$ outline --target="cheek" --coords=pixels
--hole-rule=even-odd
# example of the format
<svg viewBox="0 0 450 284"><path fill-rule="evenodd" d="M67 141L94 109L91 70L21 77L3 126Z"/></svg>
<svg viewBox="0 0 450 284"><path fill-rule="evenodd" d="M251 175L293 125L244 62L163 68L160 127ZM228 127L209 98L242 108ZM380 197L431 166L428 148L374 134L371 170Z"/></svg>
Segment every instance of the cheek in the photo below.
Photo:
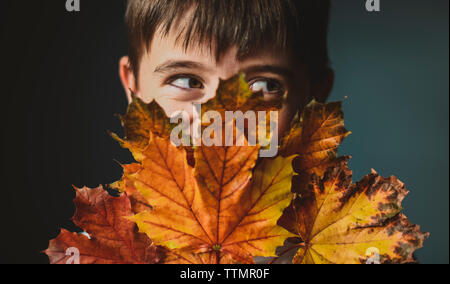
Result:
<svg viewBox="0 0 450 284"><path fill-rule="evenodd" d="M161 96L155 99L156 101L161 107L165 112L168 117L170 117L175 114L181 111L182 111L186 112L191 120L193 117L194 111L193 104L190 102L180 101L176 101L171 99L166 96Z"/></svg>
<svg viewBox="0 0 450 284"><path fill-rule="evenodd" d="M144 64L143 63L139 72L138 85L138 95L145 103L149 103L156 99L158 96L158 90L156 82L154 78L153 79L150 72L149 72Z"/></svg>
<svg viewBox="0 0 450 284"><path fill-rule="evenodd" d="M161 87L159 82L150 76L146 76L146 72L141 72L139 80L139 88L137 93L138 97L142 100L147 104L151 103L152 101L156 101L164 111L168 117L178 111L183 110L187 112L191 115L192 111L191 103L185 102L178 102L171 99L167 94L168 91L163 87Z"/></svg>
<svg viewBox="0 0 450 284"><path fill-rule="evenodd" d="M280 136L289 129L291 121L295 115L296 112L292 105L285 103L279 113L279 134Z"/></svg>
<svg viewBox="0 0 450 284"><path fill-rule="evenodd" d="M286 131L289 130L292 120L297 113L298 112L302 112L303 108L309 103L311 99L309 83L304 80L298 80L296 84L290 88L291 91L289 92L286 100L279 114L279 131L280 135Z"/></svg>
<svg viewBox="0 0 450 284"><path fill-rule="evenodd" d="M309 79L305 78L305 76L297 76L297 78L294 82L292 88L290 88L291 92L288 94L287 103L290 105L294 112L302 111L304 107L310 103L312 99L311 92L311 87Z"/></svg>

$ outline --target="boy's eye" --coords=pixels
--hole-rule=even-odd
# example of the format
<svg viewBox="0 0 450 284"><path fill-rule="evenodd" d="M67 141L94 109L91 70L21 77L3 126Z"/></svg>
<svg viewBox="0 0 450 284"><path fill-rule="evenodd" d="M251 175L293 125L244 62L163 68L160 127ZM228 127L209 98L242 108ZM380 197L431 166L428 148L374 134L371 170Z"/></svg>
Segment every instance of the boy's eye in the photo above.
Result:
<svg viewBox="0 0 450 284"><path fill-rule="evenodd" d="M169 82L170 85L183 89L201 89L203 88L203 84L198 80L194 78L186 77L179 77Z"/></svg>
<svg viewBox="0 0 450 284"><path fill-rule="evenodd" d="M257 92L261 91L265 94L272 95L280 95L280 96L284 94L284 90L282 85L278 81L270 79L259 79L261 80L256 80L250 83L250 88L253 92Z"/></svg>

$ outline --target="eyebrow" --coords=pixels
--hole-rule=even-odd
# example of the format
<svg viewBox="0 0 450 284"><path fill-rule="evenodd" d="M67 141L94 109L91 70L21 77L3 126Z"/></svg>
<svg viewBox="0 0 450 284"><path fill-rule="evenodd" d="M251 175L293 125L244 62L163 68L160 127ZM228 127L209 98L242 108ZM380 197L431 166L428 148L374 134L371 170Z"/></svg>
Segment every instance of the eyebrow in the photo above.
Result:
<svg viewBox="0 0 450 284"><path fill-rule="evenodd" d="M169 60L159 65L155 68L154 72L159 73L166 73L174 70L183 69L194 69L209 70L206 66L200 63L193 61L183 61Z"/></svg>
<svg viewBox="0 0 450 284"><path fill-rule="evenodd" d="M156 73L167 73L175 70L184 69L198 69L206 71L210 71L210 69L203 64L198 62L193 61L179 60L181 61L173 60L169 60L157 66L154 71ZM257 73L273 73L287 78L291 78L294 76L294 72L289 68L277 65L253 65L242 70L240 70L246 74Z"/></svg>
<svg viewBox="0 0 450 284"><path fill-rule="evenodd" d="M294 72L292 69L285 67L277 65L254 65L256 66L251 66L246 68L241 71L245 73L245 74L258 73L273 73L287 78L291 78L294 76Z"/></svg>

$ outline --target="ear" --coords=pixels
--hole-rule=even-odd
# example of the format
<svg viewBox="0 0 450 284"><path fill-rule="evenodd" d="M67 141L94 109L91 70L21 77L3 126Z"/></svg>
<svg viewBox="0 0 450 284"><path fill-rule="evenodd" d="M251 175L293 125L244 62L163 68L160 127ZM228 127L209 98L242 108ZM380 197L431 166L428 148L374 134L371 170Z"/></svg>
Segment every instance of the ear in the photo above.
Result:
<svg viewBox="0 0 450 284"><path fill-rule="evenodd" d="M334 84L335 76L334 72L332 69L328 68L325 73L323 77L319 80L315 81L312 85L311 94L314 99L319 102L324 103L326 102L332 90Z"/></svg>
<svg viewBox="0 0 450 284"><path fill-rule="evenodd" d="M120 59L119 66L119 75L123 86L127 96L128 101L131 102L131 92L132 90L135 94L136 92L136 79L134 74L131 68L129 58L128 56L125 56Z"/></svg>

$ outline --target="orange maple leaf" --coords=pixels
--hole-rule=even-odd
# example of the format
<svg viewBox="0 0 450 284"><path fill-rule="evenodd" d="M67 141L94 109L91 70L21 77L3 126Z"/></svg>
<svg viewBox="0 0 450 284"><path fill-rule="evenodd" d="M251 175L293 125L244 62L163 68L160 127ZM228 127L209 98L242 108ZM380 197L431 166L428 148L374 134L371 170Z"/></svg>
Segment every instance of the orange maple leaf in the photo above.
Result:
<svg viewBox="0 0 450 284"><path fill-rule="evenodd" d="M274 256L276 247L281 245L291 234L276 224L283 211L292 200L290 186L293 174L292 167L292 157L286 158L279 157L273 161L265 160L256 168L252 179L252 170L255 165L259 147L197 147L194 152L195 160L195 167L191 167L187 162L185 149L174 147L168 139L157 137L151 134L150 142L144 151L129 144L124 143L132 152L135 158L141 165L141 169L126 176L126 179L133 182L133 186L153 209L149 211L144 211L132 218L138 225L141 231L146 233L155 243L177 251L181 254L191 253L207 255L202 259L208 259L213 263L223 263L223 259L252 264L254 256Z"/></svg>

